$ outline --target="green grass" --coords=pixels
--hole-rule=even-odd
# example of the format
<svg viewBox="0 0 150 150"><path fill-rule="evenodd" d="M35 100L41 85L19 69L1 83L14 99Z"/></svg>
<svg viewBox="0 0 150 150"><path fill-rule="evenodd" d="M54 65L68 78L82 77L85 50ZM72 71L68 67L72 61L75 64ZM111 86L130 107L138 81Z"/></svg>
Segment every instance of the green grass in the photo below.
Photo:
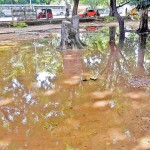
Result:
<svg viewBox="0 0 150 150"><path fill-rule="evenodd" d="M27 24L24 22L20 22L16 23L18 22L13 22L12 25L13 27L22 28L27 27Z"/></svg>

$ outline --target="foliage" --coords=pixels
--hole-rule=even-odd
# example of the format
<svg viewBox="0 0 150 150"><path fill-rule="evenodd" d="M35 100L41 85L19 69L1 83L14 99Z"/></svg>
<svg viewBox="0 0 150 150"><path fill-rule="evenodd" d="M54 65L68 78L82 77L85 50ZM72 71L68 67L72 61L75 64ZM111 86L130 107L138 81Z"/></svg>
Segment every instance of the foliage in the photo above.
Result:
<svg viewBox="0 0 150 150"><path fill-rule="evenodd" d="M0 0L0 4L29 4L29 0ZM44 4L47 3L45 4L50 4L54 2L56 2L60 3L60 0L32 0L32 3L37 4L41 3L39 4L43 3Z"/></svg>
<svg viewBox="0 0 150 150"><path fill-rule="evenodd" d="M144 10L149 8L150 6L150 1L148 0L131 0L131 2L129 3L136 5L138 10L140 9Z"/></svg>
<svg viewBox="0 0 150 150"><path fill-rule="evenodd" d="M21 22L17 23L18 22L13 22L12 25L13 27L22 28L27 27L27 24L25 22Z"/></svg>
<svg viewBox="0 0 150 150"><path fill-rule="evenodd" d="M116 17L108 16L105 17L106 22L109 22L116 21Z"/></svg>
<svg viewBox="0 0 150 150"><path fill-rule="evenodd" d="M80 3L89 5L93 8L95 9L99 6L107 6L108 8L108 1L104 0L80 0ZM118 4L122 4L126 2L126 0L117 0L116 3Z"/></svg>
<svg viewBox="0 0 150 150"><path fill-rule="evenodd" d="M88 44L90 49L92 50L88 51L88 49L86 53L86 50L84 54L87 55L87 52L89 56L89 52L92 52L92 54L94 50L94 54L96 50L97 53L101 53L101 54L105 53L106 50L107 52L107 46L108 40L109 42L108 36L103 36L107 34L105 30L105 28L102 32L104 33L100 34L91 34L85 35L85 40L84 42Z"/></svg>
<svg viewBox="0 0 150 150"><path fill-rule="evenodd" d="M93 9L96 9L98 5L99 7L99 4L103 4L101 3L105 1L101 0L91 0L93 1L89 0L80 0L81 3L90 5Z"/></svg>
<svg viewBox="0 0 150 150"><path fill-rule="evenodd" d="M12 25L13 27L17 27L18 23L17 25L17 22L13 22Z"/></svg>

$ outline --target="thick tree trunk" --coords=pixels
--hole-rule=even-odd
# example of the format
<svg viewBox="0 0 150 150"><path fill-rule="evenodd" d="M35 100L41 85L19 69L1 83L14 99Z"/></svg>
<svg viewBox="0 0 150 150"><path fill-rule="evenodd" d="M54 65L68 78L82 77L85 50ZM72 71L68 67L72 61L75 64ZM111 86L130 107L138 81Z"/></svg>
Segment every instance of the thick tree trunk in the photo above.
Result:
<svg viewBox="0 0 150 150"><path fill-rule="evenodd" d="M115 16L114 4L113 0L110 0L110 11L109 16Z"/></svg>
<svg viewBox="0 0 150 150"><path fill-rule="evenodd" d="M61 38L60 49L83 49L83 45L84 46L80 40L79 33L79 16L75 15L77 16L73 16L71 22L69 21L64 21L62 22L61 31Z"/></svg>
<svg viewBox="0 0 150 150"><path fill-rule="evenodd" d="M78 14L78 11L77 13L78 9L79 0L74 0L73 12L72 13L73 16Z"/></svg>
<svg viewBox="0 0 150 150"><path fill-rule="evenodd" d="M141 15L139 29L137 31L138 33L142 33L147 32L149 31L148 26L148 10L143 10Z"/></svg>

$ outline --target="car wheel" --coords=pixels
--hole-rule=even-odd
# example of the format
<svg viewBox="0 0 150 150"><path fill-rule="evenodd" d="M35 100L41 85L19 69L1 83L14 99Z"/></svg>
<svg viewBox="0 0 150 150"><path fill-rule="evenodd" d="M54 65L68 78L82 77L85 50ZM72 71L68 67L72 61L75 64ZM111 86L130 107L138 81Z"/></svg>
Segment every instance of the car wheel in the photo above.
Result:
<svg viewBox="0 0 150 150"><path fill-rule="evenodd" d="M83 18L86 18L88 16L85 14L84 13Z"/></svg>
<svg viewBox="0 0 150 150"><path fill-rule="evenodd" d="M63 12L61 12L60 15L63 15Z"/></svg>
<svg viewBox="0 0 150 150"><path fill-rule="evenodd" d="M5 14L3 13L2 12L1 17L5 17Z"/></svg>

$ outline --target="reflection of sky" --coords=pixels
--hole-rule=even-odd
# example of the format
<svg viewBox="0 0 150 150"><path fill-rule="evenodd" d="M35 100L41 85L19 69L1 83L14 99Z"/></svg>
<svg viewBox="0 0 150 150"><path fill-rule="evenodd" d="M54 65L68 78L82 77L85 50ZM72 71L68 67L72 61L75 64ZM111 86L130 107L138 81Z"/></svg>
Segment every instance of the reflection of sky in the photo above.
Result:
<svg viewBox="0 0 150 150"><path fill-rule="evenodd" d="M29 93L25 92L22 97L23 98L26 100L26 103L32 105L37 104L37 102L33 97L32 99L32 95L29 91Z"/></svg>
<svg viewBox="0 0 150 150"><path fill-rule="evenodd" d="M15 78L13 78L9 87L4 87L5 94L12 92L12 97L11 99L15 102L15 106L1 106L2 111L3 110L0 114L1 122L2 120L3 127L7 127L11 125L10 123L16 121L16 118L18 121L18 117L20 118L20 122L24 125L25 125L31 122L31 117L34 124L35 123L39 122L41 114L43 116L42 119L47 119L54 116L54 117L63 116L63 113L58 109L59 103L57 102L48 102L46 103L42 106L46 111L50 109L50 111L46 112L36 113L33 111L31 116L31 112L28 110L34 108L38 103L40 101L33 97L34 93L34 90L30 90L26 91L25 90L24 86ZM38 73L37 78L37 87L44 88L46 89L53 88L55 87L53 83L50 81L54 79L56 75L48 72L43 71L43 72ZM0 98L3 100L3 97ZM30 115L30 119L29 117Z"/></svg>
<svg viewBox="0 0 150 150"><path fill-rule="evenodd" d="M32 44L36 47L42 47L46 45L39 43L35 42Z"/></svg>
<svg viewBox="0 0 150 150"><path fill-rule="evenodd" d="M17 79L13 78L11 82L11 87L5 86L4 89L4 93L5 93L16 90L22 91L24 88L24 87ZM14 96L17 96L19 94L14 94Z"/></svg>
<svg viewBox="0 0 150 150"><path fill-rule="evenodd" d="M100 57L95 55L96 56L86 57L84 59L84 63L85 63L87 67L92 67L99 66L99 65L101 62L101 58Z"/></svg>
<svg viewBox="0 0 150 150"><path fill-rule="evenodd" d="M13 121L15 123L16 120L20 123L24 125L30 124L31 122L36 123L40 123L42 119L43 120L50 120L50 118L56 117L60 117L64 116L63 112L64 111L59 109L63 106L58 102L56 101L52 102L50 98L48 98L48 102L45 102L43 97L42 96L36 97L36 88L52 89L56 88L55 87L55 84L53 80L56 78L56 71L55 73L51 72L52 69L48 71L47 70L49 69L46 69L46 64L48 67L51 63L54 67L58 58L53 58L50 63L48 60L48 63L43 63L42 68L36 68L40 70L36 72L36 87L31 87L34 89L26 90L25 87L27 87L16 78L11 79L9 84L8 85L4 87L4 92L5 94L13 92L12 93L12 99L15 103L14 102L12 106L8 107L9 106L3 106L0 108L4 111L0 113L0 117L4 127L10 126ZM84 62L87 67L96 72L96 76L97 75L99 70L98 71L99 66L103 63L102 61L102 57L99 55L91 55L93 56L88 56L84 58ZM64 90L65 93L70 92L70 97L67 99L73 99L74 94L75 95L79 97L79 93L77 89L72 91L67 89ZM110 101L108 105L112 108L116 106L116 104L114 101ZM37 42L38 43L33 43L35 47L41 47L45 45L41 44ZM55 40L51 40L49 44L55 44L55 42L59 42L54 39ZM38 55L43 55L44 57L42 58L45 58L45 54L43 54L44 50ZM49 51L48 54L52 55L53 51ZM19 63L14 65L15 67L18 66L20 67ZM137 56L137 50L139 49L135 49L134 50ZM115 65L114 67L117 72L117 68ZM39 111L35 108L40 107ZM39 64L41 63L41 59L39 59ZM21 63L21 67L24 66ZM137 48L138 48L138 43L136 47ZM40 67L40 64L39 66L36 67ZM24 69L26 69L25 66ZM30 83L30 81L27 82ZM57 65L56 68L57 70ZM6 82L8 81L3 81ZM40 91L39 89L37 90Z"/></svg>
<svg viewBox="0 0 150 150"><path fill-rule="evenodd" d="M53 110L47 113L43 116L44 118L45 119L49 119L47 118L54 117L63 116L64 115L63 112Z"/></svg>
<svg viewBox="0 0 150 150"><path fill-rule="evenodd" d="M23 86L24 85L21 85L19 81L16 79L12 79L12 87L13 89L17 89L21 88L22 90Z"/></svg>
<svg viewBox="0 0 150 150"><path fill-rule="evenodd" d="M44 91L55 88L55 85L53 81L56 77L57 71L62 64L61 56L60 53L49 48L50 45L55 46L59 43L58 37L51 39L47 46L44 42L46 41L35 40L32 44L32 48L28 50L31 52L21 49L14 54L14 52L8 56L11 58L4 57L4 63L9 65L6 69L2 72L4 77L2 77L2 83L0 88L2 95L0 98L0 100L4 101L8 99L8 103L0 105L0 122L3 127L9 130L10 128L12 131L15 125L15 129L21 125L19 124L26 125L33 123L40 123L46 119L53 117L61 117L65 114L60 110L59 102L50 102L50 98L45 102L42 94L38 94L37 91ZM39 34L39 38L43 38L43 34ZM37 108L40 108L41 111L38 111ZM32 49L35 48L35 51ZM36 72L36 79L35 77ZM30 77L27 76L30 75Z"/></svg>
<svg viewBox="0 0 150 150"><path fill-rule="evenodd" d="M41 72L37 73L37 77L36 78L37 82L36 86L39 88L40 88L44 87L42 88L47 89L53 88L52 89L56 86L52 83L52 80L57 76L55 74L43 71L44 72Z"/></svg>

